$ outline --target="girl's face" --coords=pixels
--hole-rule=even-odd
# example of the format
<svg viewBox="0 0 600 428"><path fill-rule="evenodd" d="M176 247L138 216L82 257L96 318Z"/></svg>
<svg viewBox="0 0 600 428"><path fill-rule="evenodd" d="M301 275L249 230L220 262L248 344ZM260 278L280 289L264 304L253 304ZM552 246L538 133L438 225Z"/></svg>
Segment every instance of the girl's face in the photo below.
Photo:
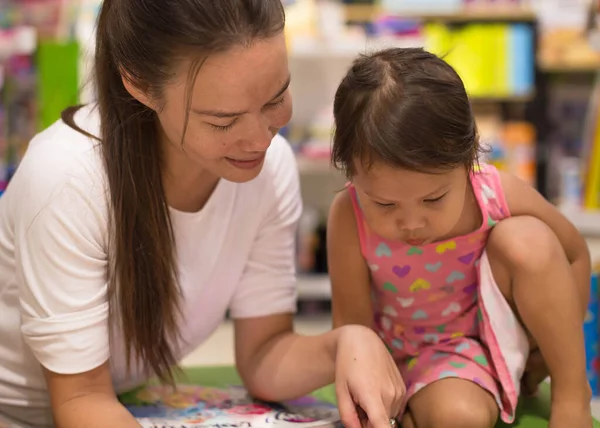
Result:
<svg viewBox="0 0 600 428"><path fill-rule="evenodd" d="M409 245L418 246L453 237L455 232L464 233L459 231L465 223L476 219L468 219L469 213L468 203L474 199L467 197L471 194L467 170L461 167L436 174L421 173L395 168L376 162L367 170L357 161L356 176L352 179L366 219L372 231L389 240L405 242Z"/></svg>
<svg viewBox="0 0 600 428"><path fill-rule="evenodd" d="M256 41L248 46L240 46L219 54L210 55L201 66L190 94L189 81L190 63L183 63L174 81L165 88L160 109L156 109L162 128L167 169L174 174L195 176L199 173L208 173L212 176L235 182L246 182L256 177L261 170L266 152L274 135L291 119L292 105L288 88L290 78L285 40L282 34L269 39ZM185 130L188 95L191 96L188 122Z"/></svg>

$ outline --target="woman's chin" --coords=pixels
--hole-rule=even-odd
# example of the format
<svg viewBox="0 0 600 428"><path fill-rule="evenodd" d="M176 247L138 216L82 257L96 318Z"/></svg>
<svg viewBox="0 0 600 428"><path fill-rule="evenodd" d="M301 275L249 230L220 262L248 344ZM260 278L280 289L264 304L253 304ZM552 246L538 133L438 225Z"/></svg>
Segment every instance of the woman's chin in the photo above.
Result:
<svg viewBox="0 0 600 428"><path fill-rule="evenodd" d="M228 160L224 160L224 167L220 176L225 180L237 183L243 183L248 182L256 178L260 173L264 165L264 158L250 165L249 163L240 165L235 162L232 162Z"/></svg>

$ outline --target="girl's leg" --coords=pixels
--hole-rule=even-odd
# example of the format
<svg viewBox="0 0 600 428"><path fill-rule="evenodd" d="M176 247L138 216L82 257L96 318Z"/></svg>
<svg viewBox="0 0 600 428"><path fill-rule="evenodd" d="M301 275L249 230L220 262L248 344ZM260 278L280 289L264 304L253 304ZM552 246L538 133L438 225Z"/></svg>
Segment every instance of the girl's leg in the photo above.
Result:
<svg viewBox="0 0 600 428"><path fill-rule="evenodd" d="M496 424L499 412L498 406L491 394L478 385L468 380L457 378L445 378L430 384L415 394L410 400L408 405L411 418L409 422L414 425L403 425L402 428L491 428Z"/></svg>
<svg viewBox="0 0 600 428"><path fill-rule="evenodd" d="M515 307L522 322L537 344L550 372L554 420L569 407L571 415L588 412L591 393L586 377L584 343L580 297L565 253L557 237L547 225L535 218L523 216L506 219L495 226L490 235L486 250L496 283L510 304ZM566 426L582 426L571 420ZM551 422L551 427L560 425Z"/></svg>
<svg viewBox="0 0 600 428"><path fill-rule="evenodd" d="M407 411L403 417L401 423L401 428L417 428L411 415L410 411Z"/></svg>

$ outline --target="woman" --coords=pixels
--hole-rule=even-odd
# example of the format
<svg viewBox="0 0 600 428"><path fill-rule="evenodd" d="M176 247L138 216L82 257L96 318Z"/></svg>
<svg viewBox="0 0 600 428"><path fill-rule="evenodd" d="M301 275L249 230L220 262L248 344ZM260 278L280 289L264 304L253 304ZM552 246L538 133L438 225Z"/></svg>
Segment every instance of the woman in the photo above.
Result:
<svg viewBox="0 0 600 428"><path fill-rule="evenodd" d="M68 110L61 120L35 138L0 204L0 418L11 426L136 427L136 422L118 402L115 394L142 383L152 373L170 381L172 367L216 329L228 309L234 319L237 368L246 386L256 397L278 401L298 396L335 381L342 415L348 427L360 426L356 405L365 411L372 427L385 428L400 408L403 389L395 364L374 332L358 326L345 327L313 338L293 334L292 315L295 307L294 256L295 227L301 210L296 164L289 146L276 132L290 120L289 74L283 33L284 14L279 0L105 0L98 22L96 57L97 106Z"/></svg>

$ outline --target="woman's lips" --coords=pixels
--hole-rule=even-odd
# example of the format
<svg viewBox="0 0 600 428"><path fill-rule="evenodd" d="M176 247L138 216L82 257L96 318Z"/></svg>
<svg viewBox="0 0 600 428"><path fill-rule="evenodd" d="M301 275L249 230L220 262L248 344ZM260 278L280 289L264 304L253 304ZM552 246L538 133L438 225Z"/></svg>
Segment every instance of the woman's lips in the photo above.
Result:
<svg viewBox="0 0 600 428"><path fill-rule="evenodd" d="M236 168L248 170L253 169L259 166L263 161L265 157L264 155L260 156L260 157L248 160L241 160L229 158L226 158L227 161Z"/></svg>

